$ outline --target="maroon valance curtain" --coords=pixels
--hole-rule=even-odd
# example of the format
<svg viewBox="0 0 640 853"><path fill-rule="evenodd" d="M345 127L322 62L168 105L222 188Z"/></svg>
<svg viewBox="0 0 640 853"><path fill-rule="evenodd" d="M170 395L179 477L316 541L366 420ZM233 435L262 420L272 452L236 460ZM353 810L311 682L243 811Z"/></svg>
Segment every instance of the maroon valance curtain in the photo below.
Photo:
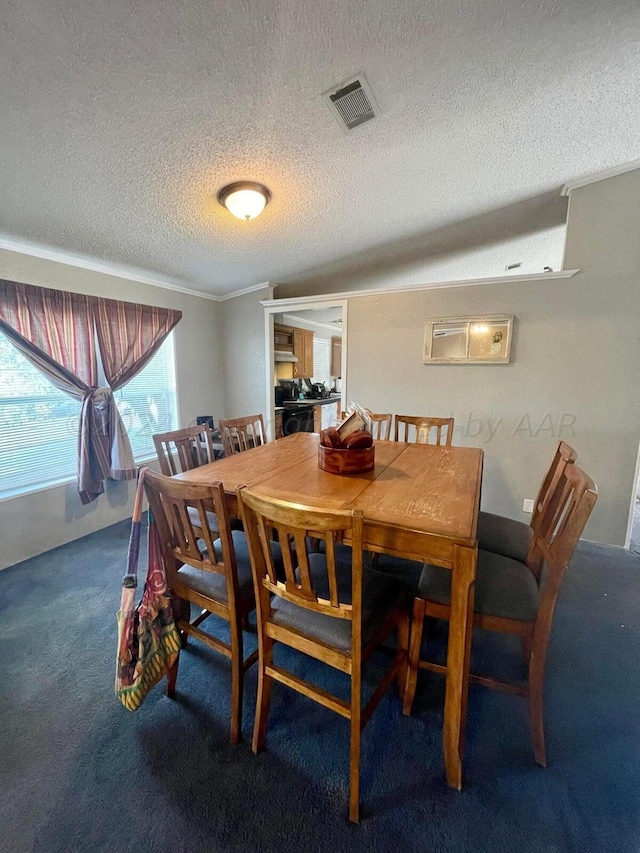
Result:
<svg viewBox="0 0 640 853"><path fill-rule="evenodd" d="M35 366L57 387L82 402L78 443L78 489L83 503L88 503L104 493L104 479L131 479L136 473L131 445L112 392L124 386L146 365L182 316L180 311L105 299L0 280L0 328L29 361ZM109 387L99 387L96 352L96 338L106 380Z"/></svg>
<svg viewBox="0 0 640 853"><path fill-rule="evenodd" d="M151 360L166 337L181 317L180 312L149 306L107 299L95 299L95 318L97 335L103 367L108 384L114 390L124 386Z"/></svg>
<svg viewBox="0 0 640 853"><path fill-rule="evenodd" d="M0 328L21 352L44 373L54 385L77 399L82 399L86 392L97 383L97 368L94 327L89 296L45 289L38 287L0 280Z"/></svg>

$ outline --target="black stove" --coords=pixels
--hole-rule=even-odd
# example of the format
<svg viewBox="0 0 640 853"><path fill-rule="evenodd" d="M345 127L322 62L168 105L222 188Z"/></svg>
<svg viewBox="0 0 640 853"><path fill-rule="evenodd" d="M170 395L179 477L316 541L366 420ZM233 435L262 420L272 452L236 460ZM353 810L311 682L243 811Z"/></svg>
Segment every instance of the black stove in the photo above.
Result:
<svg viewBox="0 0 640 853"><path fill-rule="evenodd" d="M283 403L284 408L283 417L283 431L284 435L289 435L299 432L314 432L314 406L307 401L302 401L287 401Z"/></svg>

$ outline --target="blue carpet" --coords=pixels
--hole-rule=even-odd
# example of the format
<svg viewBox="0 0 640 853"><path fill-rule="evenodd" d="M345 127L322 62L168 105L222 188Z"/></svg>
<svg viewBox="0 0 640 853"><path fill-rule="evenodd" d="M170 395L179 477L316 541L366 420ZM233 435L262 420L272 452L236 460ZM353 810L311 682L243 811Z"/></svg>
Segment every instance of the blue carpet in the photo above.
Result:
<svg viewBox="0 0 640 853"><path fill-rule="evenodd" d="M275 684L265 753L255 758L249 748L256 689L255 667L247 674L243 723L245 742L235 749L228 744L229 676L227 661L194 642L181 658L178 702L167 699L159 685L136 714L125 711L113 694L117 612L129 530L125 522L0 572L0 696L0 845L4 851L262 851L487 851L607 853L640 849L640 763L638 759L640 708L640 557L621 550L582 544L572 563L559 601L552 638L547 683L547 770L534 765L525 700L471 687L463 793L445 786L441 741L443 682L437 675L421 673L413 717L404 718L394 688L386 695L364 732L362 755L362 824L358 827L347 823L348 727L344 719ZM475 663L495 662L519 672L519 650L510 637L477 636L474 648ZM346 689L345 678L300 655L297 670L337 691ZM387 662L371 661L374 677Z"/></svg>

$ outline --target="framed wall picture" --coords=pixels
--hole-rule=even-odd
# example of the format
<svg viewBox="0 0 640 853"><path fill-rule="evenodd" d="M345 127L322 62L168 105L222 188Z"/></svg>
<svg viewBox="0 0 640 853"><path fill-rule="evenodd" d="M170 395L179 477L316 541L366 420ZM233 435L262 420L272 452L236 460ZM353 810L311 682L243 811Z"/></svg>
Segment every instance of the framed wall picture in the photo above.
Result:
<svg viewBox="0 0 640 853"><path fill-rule="evenodd" d="M463 364L470 363L503 364L509 363L510 359L513 319L512 315L494 315L477 317L435 318L427 321L425 331L423 363Z"/></svg>

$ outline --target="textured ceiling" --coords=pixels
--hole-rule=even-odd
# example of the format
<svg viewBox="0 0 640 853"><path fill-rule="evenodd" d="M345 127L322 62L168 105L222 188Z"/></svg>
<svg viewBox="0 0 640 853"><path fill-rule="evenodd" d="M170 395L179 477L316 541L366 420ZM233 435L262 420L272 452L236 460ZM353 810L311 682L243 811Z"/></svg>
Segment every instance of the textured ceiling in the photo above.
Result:
<svg viewBox="0 0 640 853"><path fill-rule="evenodd" d="M313 309L287 312L287 316L294 317L309 321L326 325L332 324L337 320L342 320L342 308L338 307L323 309Z"/></svg>
<svg viewBox="0 0 640 853"><path fill-rule="evenodd" d="M4 0L0 26L0 114L3 120L0 159L0 231L24 239L173 277L196 289L221 294L264 281L304 281L311 270L340 270L339 260L370 251L398 250L451 227L450 243L460 224L508 207L519 217L514 229L521 234L548 226L548 213L524 202L558 189L563 181L637 159L640 134L640 5L637 0L394 0L225 0ZM365 72L382 114L348 135L340 130L320 94L357 72ZM255 179L271 187L273 200L259 220L242 224L214 201L219 186L237 179Z"/></svg>

